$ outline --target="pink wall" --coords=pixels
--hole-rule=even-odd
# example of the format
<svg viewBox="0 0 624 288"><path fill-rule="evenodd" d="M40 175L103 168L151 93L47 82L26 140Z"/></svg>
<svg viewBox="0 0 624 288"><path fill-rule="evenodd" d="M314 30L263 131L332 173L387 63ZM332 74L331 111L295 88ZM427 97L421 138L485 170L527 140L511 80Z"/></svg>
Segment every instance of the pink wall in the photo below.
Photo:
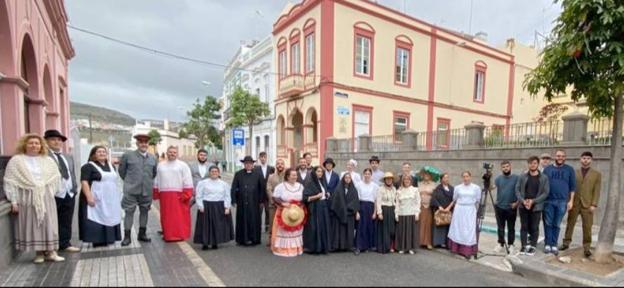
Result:
<svg viewBox="0 0 624 288"><path fill-rule="evenodd" d="M42 134L46 129L58 129L65 134L69 134L69 109L67 81L68 63L75 53L70 42L66 26L67 20L63 0L5 0L0 2L0 141L0 155L10 155L14 153L15 143L27 130L27 124L30 128L30 132Z"/></svg>

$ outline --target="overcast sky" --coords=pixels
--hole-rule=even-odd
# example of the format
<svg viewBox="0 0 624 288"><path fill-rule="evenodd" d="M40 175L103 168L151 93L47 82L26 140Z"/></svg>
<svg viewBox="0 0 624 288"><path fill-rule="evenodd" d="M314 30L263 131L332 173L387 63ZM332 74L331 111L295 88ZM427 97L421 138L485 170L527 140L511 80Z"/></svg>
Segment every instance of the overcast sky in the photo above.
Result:
<svg viewBox="0 0 624 288"><path fill-rule="evenodd" d="M282 0L137 0L82 1L74 0L65 2L71 25L143 46L185 56L222 64L227 64L236 52L242 40L262 39L271 33L272 25L288 1ZM137 118L184 120L185 113L196 99L209 95L217 97L221 95L224 69L172 59L112 42L77 31L69 29L70 34L76 53L70 64L70 96L73 101L115 109ZM378 0L382 4L434 24L459 31L475 33L481 31L488 33L488 42L496 46L513 37L526 44L533 44L535 31L548 32L561 9L550 0L472 0L472 26L470 22L471 0Z"/></svg>

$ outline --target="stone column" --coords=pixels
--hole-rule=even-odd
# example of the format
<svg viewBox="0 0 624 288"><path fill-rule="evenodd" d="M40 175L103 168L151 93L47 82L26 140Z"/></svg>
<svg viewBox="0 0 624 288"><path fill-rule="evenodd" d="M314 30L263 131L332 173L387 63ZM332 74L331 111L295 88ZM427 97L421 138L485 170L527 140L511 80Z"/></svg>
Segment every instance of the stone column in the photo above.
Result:
<svg viewBox="0 0 624 288"><path fill-rule="evenodd" d="M588 116L578 112L574 112L561 118L564 122L563 124L563 139L562 144L567 145L585 145L587 142L587 129L589 118Z"/></svg>
<svg viewBox="0 0 624 288"><path fill-rule="evenodd" d="M463 147L469 149L475 149L484 148L484 131L486 126L482 124L478 123L474 123L465 126L466 134L466 141Z"/></svg>
<svg viewBox="0 0 624 288"><path fill-rule="evenodd" d="M359 144L357 148L358 148L357 152L372 152L372 138L370 135L366 134L358 136L358 140Z"/></svg>
<svg viewBox="0 0 624 288"><path fill-rule="evenodd" d="M418 151L418 132L414 130L406 130L401 133L402 144L399 150L402 151Z"/></svg>

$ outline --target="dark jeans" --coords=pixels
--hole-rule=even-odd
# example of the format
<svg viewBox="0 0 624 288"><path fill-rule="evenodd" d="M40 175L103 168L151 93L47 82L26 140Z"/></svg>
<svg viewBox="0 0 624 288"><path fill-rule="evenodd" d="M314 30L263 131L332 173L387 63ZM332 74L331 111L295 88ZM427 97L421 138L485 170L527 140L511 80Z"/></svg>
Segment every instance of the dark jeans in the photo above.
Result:
<svg viewBox="0 0 624 288"><path fill-rule="evenodd" d="M497 225L498 237L498 243L502 245L506 243L509 245L513 245L515 241L515 226L517 215L517 209L503 209L495 206L495 212ZM507 242L505 242L505 226L507 226Z"/></svg>
<svg viewBox="0 0 624 288"><path fill-rule="evenodd" d="M534 211L528 210L521 206L519 209L520 210L521 228L521 239L522 247L526 247L528 245L527 240L527 234L531 235L530 236L530 245L534 247L537 246L537 243L539 235L539 225L541 218L541 211Z"/></svg>
<svg viewBox="0 0 624 288"><path fill-rule="evenodd" d="M56 202L58 223L59 239L59 250L63 250L71 246L72 228L72 220L74 212L75 202L75 198L71 197L68 192L65 198L61 199L62 198L55 197Z"/></svg>
<svg viewBox="0 0 624 288"><path fill-rule="evenodd" d="M561 201L547 201L544 206L545 222L545 245L550 246L556 246L559 238L560 230L560 225L564 216L567 211L567 201L563 200Z"/></svg>

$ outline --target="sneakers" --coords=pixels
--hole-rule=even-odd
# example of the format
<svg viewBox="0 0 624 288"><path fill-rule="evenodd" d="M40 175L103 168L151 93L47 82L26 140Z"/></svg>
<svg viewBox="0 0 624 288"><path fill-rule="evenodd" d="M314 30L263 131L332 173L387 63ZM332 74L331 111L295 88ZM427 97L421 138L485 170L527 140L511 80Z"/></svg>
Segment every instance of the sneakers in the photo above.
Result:
<svg viewBox="0 0 624 288"><path fill-rule="evenodd" d="M495 248L494 247L493 252L498 254L503 252L504 251L504 247L503 244L497 244Z"/></svg>
<svg viewBox="0 0 624 288"><path fill-rule="evenodd" d="M65 258L58 256L59 255L55 252L57 251L53 251L49 253L48 254L45 258L46 261L55 262L61 262L65 261Z"/></svg>
<svg viewBox="0 0 624 288"><path fill-rule="evenodd" d="M551 253L556 256L560 255L559 254L559 249L555 246L553 246L551 250Z"/></svg>
<svg viewBox="0 0 624 288"><path fill-rule="evenodd" d="M401 254L404 254L404 251L400 251L397 253Z"/></svg>
<svg viewBox="0 0 624 288"><path fill-rule="evenodd" d="M527 245L526 247L521 247L521 249L519 253L521 255L526 255L527 249L529 247L531 247Z"/></svg>
<svg viewBox="0 0 624 288"><path fill-rule="evenodd" d="M592 254L590 250L586 250L584 251L584 255L586 258L590 258L592 255Z"/></svg>
<svg viewBox="0 0 624 288"><path fill-rule="evenodd" d="M530 256L534 256L536 253L536 249L535 247L529 246L529 249L528 247L525 255Z"/></svg>
<svg viewBox="0 0 624 288"><path fill-rule="evenodd" d="M546 254L550 254L552 251L552 247L547 245L546 245L544 249L544 253Z"/></svg>
<svg viewBox="0 0 624 288"><path fill-rule="evenodd" d="M409 254L412 255L416 254L415 253L413 250L409 250Z"/></svg>
<svg viewBox="0 0 624 288"><path fill-rule="evenodd" d="M513 255L517 254L517 253L516 249L514 245L509 245L508 248L509 255Z"/></svg>

